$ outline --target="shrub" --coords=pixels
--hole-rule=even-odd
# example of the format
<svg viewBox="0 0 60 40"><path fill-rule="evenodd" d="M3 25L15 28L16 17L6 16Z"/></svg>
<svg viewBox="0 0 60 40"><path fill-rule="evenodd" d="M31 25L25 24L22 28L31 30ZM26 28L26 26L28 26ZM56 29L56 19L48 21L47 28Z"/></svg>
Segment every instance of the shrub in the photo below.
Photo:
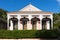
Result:
<svg viewBox="0 0 60 40"><path fill-rule="evenodd" d="M56 30L15 30L11 31L7 30L0 30L0 38L48 38L57 37L58 35L58 31Z"/></svg>

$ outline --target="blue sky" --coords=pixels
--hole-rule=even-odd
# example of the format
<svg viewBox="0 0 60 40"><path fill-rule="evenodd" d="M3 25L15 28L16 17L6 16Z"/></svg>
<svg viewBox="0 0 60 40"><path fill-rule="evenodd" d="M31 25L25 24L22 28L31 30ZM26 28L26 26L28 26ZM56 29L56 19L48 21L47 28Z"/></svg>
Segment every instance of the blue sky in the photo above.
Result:
<svg viewBox="0 0 60 40"><path fill-rule="evenodd" d="M55 13L60 12L60 0L0 0L0 8L8 11L11 12L17 11L21 9L27 5L31 3L31 4L44 11L53 12Z"/></svg>

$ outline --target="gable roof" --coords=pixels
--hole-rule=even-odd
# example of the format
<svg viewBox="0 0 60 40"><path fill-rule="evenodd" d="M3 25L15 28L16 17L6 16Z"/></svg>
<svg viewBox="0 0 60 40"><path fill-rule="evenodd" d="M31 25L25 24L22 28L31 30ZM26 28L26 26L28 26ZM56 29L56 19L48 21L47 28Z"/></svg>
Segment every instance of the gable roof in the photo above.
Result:
<svg viewBox="0 0 60 40"><path fill-rule="evenodd" d="M10 14L17 14L15 13L20 14L52 14L52 12L46 12L39 9L31 4L30 4L26 6L20 10L16 12L7 12Z"/></svg>
<svg viewBox="0 0 60 40"><path fill-rule="evenodd" d="M39 9L31 4L30 4L26 6L20 10L18 11L43 11Z"/></svg>

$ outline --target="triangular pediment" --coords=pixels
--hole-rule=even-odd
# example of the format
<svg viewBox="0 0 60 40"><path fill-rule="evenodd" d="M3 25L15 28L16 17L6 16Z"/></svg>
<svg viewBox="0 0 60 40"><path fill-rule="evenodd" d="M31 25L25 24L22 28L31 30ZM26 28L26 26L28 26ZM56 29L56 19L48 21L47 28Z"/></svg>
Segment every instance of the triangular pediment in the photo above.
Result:
<svg viewBox="0 0 60 40"><path fill-rule="evenodd" d="M20 10L18 11L43 11L39 9L31 4L30 4L26 6Z"/></svg>

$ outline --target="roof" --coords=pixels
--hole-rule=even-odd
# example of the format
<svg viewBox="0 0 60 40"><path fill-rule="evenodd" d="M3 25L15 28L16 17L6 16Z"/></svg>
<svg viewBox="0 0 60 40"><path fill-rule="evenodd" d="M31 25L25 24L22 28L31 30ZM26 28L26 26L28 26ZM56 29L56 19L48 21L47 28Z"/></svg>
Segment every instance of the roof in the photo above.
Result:
<svg viewBox="0 0 60 40"><path fill-rule="evenodd" d="M39 9L31 4L30 4L26 6L20 10L18 11L43 11Z"/></svg>
<svg viewBox="0 0 60 40"><path fill-rule="evenodd" d="M31 4L30 4L26 6L20 10L16 12L7 12L11 14L17 14L15 13L20 14L53 14L50 12L45 12L39 9Z"/></svg>
<svg viewBox="0 0 60 40"><path fill-rule="evenodd" d="M20 11L18 12L9 12L9 14L54 14L52 12L48 12L38 11Z"/></svg>

